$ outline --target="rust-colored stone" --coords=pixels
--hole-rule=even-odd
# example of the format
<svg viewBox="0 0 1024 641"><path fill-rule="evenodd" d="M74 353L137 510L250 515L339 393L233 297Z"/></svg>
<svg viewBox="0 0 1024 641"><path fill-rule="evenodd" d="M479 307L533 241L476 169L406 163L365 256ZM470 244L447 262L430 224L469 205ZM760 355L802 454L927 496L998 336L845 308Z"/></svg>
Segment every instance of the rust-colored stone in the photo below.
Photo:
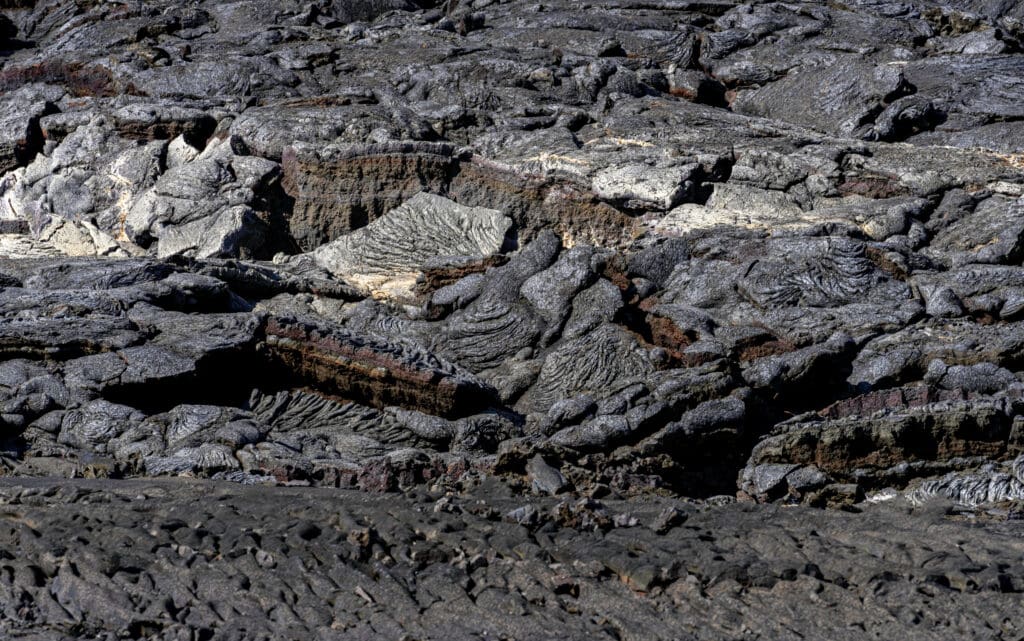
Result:
<svg viewBox="0 0 1024 641"><path fill-rule="evenodd" d="M793 426L760 442L752 452L751 462L756 465L767 463L813 465L833 478L845 482L867 483L871 477L853 474L857 470L886 470L906 462L927 461L947 461L960 457L983 457L998 460L1014 455L1017 450L1014 440L1012 414L1016 411L1007 399L930 402L914 406L906 406L923 400L930 393L925 390L916 399L912 391L908 397L898 391L882 392L861 401L867 411L875 404L887 410L869 414L853 414L840 418L811 421L800 427ZM901 409L887 409L888 405L904 404Z"/></svg>
<svg viewBox="0 0 1024 641"><path fill-rule="evenodd" d="M940 390L930 386L920 385L911 387L873 391L853 398L838 401L819 411L820 417L834 419L849 416L866 416L884 410L904 409L923 406L933 402L959 400L965 400L969 396L961 390Z"/></svg>
<svg viewBox="0 0 1024 641"><path fill-rule="evenodd" d="M876 199L881 199L907 195L910 193L905 186L901 185L895 177L880 175L867 174L843 181L838 186L838 191L843 195L858 195Z"/></svg>
<svg viewBox="0 0 1024 641"><path fill-rule="evenodd" d="M195 120L154 122L145 124L134 122L118 122L115 127L122 137L132 140L150 141L155 140L169 140L181 135L191 144L199 147L204 146L216 127L216 122L211 116Z"/></svg>
<svg viewBox="0 0 1024 641"><path fill-rule="evenodd" d="M26 66L7 68L0 72L0 91L9 91L26 84L37 82L63 85L73 97L111 97L124 94L141 95L133 83L119 84L110 70L99 65L86 65L76 62L67 62L60 60L51 60Z"/></svg>
<svg viewBox="0 0 1024 641"><path fill-rule="evenodd" d="M475 273L481 273L493 267L501 266L508 262L508 257L500 254L483 258L466 264L438 267L428 267L423 272L422 281L417 283L416 292L422 295L427 295L441 288L452 284L465 277Z"/></svg>
<svg viewBox="0 0 1024 641"><path fill-rule="evenodd" d="M898 264L887 258L886 252L870 245L865 248L865 256L875 265L880 269L898 280L905 281L909 275L904 266Z"/></svg>
<svg viewBox="0 0 1024 641"><path fill-rule="evenodd" d="M449 416L471 413L493 401L494 391L471 375L427 353L372 337L355 334L344 329L324 326L289 318L270 317L265 324L266 350L272 359L295 376L316 385L318 390L378 407L399 406L433 414Z"/></svg>
<svg viewBox="0 0 1024 641"><path fill-rule="evenodd" d="M741 362L747 362L766 357L780 355L794 351L798 348L792 342L781 339L763 341L740 346L737 355L737 359Z"/></svg>
<svg viewBox="0 0 1024 641"><path fill-rule="evenodd" d="M291 233L303 250L311 250L348 232L362 227L398 206L421 191L442 193L453 163L451 145L419 143L396 143L385 145L354 146L350 148L320 151L300 150L290 147L283 150L282 161L284 191L295 200L290 220Z"/></svg>
<svg viewBox="0 0 1024 641"><path fill-rule="evenodd" d="M568 244L586 243L612 247L624 245L632 239L636 224L636 220L596 198L590 191L566 182L528 174L512 167L475 157L470 160L460 162L448 188L452 198L464 205L495 207L512 218L520 235L520 242L528 242L542 230L550 228L558 232Z"/></svg>

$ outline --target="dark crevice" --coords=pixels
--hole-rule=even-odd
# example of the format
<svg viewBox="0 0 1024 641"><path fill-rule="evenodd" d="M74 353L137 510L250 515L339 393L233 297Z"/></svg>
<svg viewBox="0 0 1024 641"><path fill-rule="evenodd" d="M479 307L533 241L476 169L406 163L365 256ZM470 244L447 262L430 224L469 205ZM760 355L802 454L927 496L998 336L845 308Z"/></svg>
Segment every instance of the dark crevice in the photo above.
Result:
<svg viewBox="0 0 1024 641"><path fill-rule="evenodd" d="M4 40L0 37L0 58L6 57L20 50L29 49L36 46L35 42L16 39L13 38Z"/></svg>
<svg viewBox="0 0 1024 641"><path fill-rule="evenodd" d="M103 390L103 397L111 402L132 407L148 415L163 413L183 404L203 404L242 408L255 388L277 391L287 388L288 381L279 378L278 372L273 369L251 349L242 351L207 356L198 363L195 372L181 376L128 384L113 385Z"/></svg>
<svg viewBox="0 0 1024 641"><path fill-rule="evenodd" d="M697 204L706 205L712 194L716 183L726 183L730 178L737 159L720 155L713 166L708 171L701 167L694 176L694 189L692 193L692 202Z"/></svg>
<svg viewBox="0 0 1024 641"><path fill-rule="evenodd" d="M253 209L257 211L260 218L267 226L269 231L268 237L259 249L254 259L269 259L279 253L291 255L301 253L302 249L290 233L289 222L294 210L295 199L285 191L282 185L282 176L278 173L266 179L265 183L254 189L255 197L252 203Z"/></svg>

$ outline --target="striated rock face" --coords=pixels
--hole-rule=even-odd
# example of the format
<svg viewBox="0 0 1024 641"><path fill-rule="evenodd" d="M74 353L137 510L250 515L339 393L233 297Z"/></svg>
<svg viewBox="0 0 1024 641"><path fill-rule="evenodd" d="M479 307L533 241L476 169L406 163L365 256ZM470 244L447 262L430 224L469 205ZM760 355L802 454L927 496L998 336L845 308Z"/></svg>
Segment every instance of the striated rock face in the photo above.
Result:
<svg viewBox="0 0 1024 641"><path fill-rule="evenodd" d="M305 146L286 147L283 152L284 189L295 201L289 224L291 232L302 248L310 250L366 225L420 193L442 191L452 171L454 146L444 143L415 142L411 143L387 143L318 149Z"/></svg>
<svg viewBox="0 0 1024 641"><path fill-rule="evenodd" d="M905 484L915 478L932 476L941 471L970 468L985 460L1005 460L1024 451L1020 426L1015 417L1019 415L1019 402L1005 398L997 399L947 400L899 407L900 401L928 400L941 394L911 390L901 395L892 393L886 401L890 406L872 413L869 408L861 409L852 404L840 411L845 415L834 418L815 417L792 420L781 424L757 444L742 474L741 488L753 496L765 496L786 488L784 484L792 473L804 478L812 468L821 481L858 484L865 489L880 489L895 483ZM783 464L793 468L770 487L762 480L767 470L778 469ZM810 489L790 486L790 491L805 492Z"/></svg>
<svg viewBox="0 0 1024 641"><path fill-rule="evenodd" d="M288 370L308 380L328 394L334 394L375 405L398 405L412 407L431 414L448 415L486 407L493 393L488 386L468 373L414 346L387 342L341 330L321 327L292 319L270 318L264 328L267 349L275 360L280 360Z"/></svg>
<svg viewBox="0 0 1024 641"><path fill-rule="evenodd" d="M33 515L12 508L0 530L0 637L185 639L474 637L659 639L908 637L1019 639L1024 632L987 597L1020 590L1015 527L1024 493L1024 10L1019 2L981 0L699 1L350 0L78 2L0 1L0 475L45 489L45 497L0 489L0 500L62 502L48 477L96 477L97 499L128 496L128 515L101 512L102 534L78 522L54 535L33 518L65 523L48 507ZM212 511L133 544L139 508L125 488L196 488L186 477L310 489L225 488L232 506L258 497L294 497L295 507L252 512L259 525ZM255 538L225 544L226 531L281 533L281 549ZM212 584L173 569L204 567L201 556L227 573ZM317 504L371 505L359 524ZM992 538L957 523L1003 519ZM807 528L769 504L801 505ZM114 541L118 562L96 553L92 540ZM850 515L808 511L807 506L845 509Z"/></svg>
<svg viewBox="0 0 1024 641"><path fill-rule="evenodd" d="M354 285L375 296L397 299L410 296L419 276L431 266L441 267L447 263L457 264L487 258L503 250L512 221L497 210L466 207L439 196L420 192L380 219L361 229L320 247L298 260L310 260L335 277Z"/></svg>

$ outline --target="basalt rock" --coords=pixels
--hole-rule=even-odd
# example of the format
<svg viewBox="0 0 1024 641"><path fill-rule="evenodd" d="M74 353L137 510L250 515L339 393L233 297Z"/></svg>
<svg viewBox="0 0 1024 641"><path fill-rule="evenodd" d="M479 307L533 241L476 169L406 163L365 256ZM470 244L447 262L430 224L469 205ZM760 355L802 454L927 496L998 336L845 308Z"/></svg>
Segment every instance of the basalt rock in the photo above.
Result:
<svg viewBox="0 0 1024 641"><path fill-rule="evenodd" d="M945 229L937 235L928 250L945 262L954 266L969 264L1011 264L1020 262L1024 248L1024 202L1020 199L1011 199L999 196L994 196L979 204L973 213Z"/></svg>
<svg viewBox="0 0 1024 641"><path fill-rule="evenodd" d="M436 193L443 190L452 171L454 148L448 144L420 142L414 143L382 143L377 144L319 148L298 145L286 147L283 153L284 188L295 201L289 224L292 234L304 249L311 250L344 234L364 226L403 204L421 192Z"/></svg>
<svg viewBox="0 0 1024 641"><path fill-rule="evenodd" d="M585 9L568 2L381 0L103 3L0 1L0 475L97 478L0 493L8 504L0 539L0 636L7 638L466 638L666 638L1021 637L999 594L1021 590L1012 524L1019 511L1024 351L1022 9L1007 0L806 2L595 0ZM773 502L847 510L845 514L776 509ZM234 482L210 491L187 476ZM162 499L139 505L135 494L155 488Z"/></svg>
<svg viewBox="0 0 1024 641"><path fill-rule="evenodd" d="M495 368L521 351L532 347L544 330L544 324L533 309L519 301L519 291L529 278L551 265L558 255L560 244L556 237L551 233L543 235L525 248L507 264L490 271L480 283L480 293L462 310L452 314L431 344L434 349L477 372Z"/></svg>
<svg viewBox="0 0 1024 641"><path fill-rule="evenodd" d="M464 207L442 197L421 192L370 225L320 247L308 256L312 261L335 277L352 284L375 296L399 299L410 296L417 278L431 264L443 264L445 260L479 259L491 256L503 248L512 222L496 210Z"/></svg>
<svg viewBox="0 0 1024 641"><path fill-rule="evenodd" d="M733 104L734 109L742 113L780 119L839 135L857 137L868 135L864 128L871 123L871 117L887 102L908 91L907 84L899 70L893 66L864 64L855 56L837 56L825 64L789 70L786 76L760 89L739 93Z"/></svg>
<svg viewBox="0 0 1024 641"><path fill-rule="evenodd" d="M1004 398L978 398L970 400L952 400L905 406L898 397L889 397L894 404L883 409L834 418L815 416L798 417L780 424L755 446L741 478L741 489L751 496L766 497L799 469L812 468L825 485L825 480L859 484L863 488L877 490L891 485L904 486L916 477L933 475L941 471L961 469L986 459L1003 459L1017 455L1022 448L1020 427L1016 418L1020 413L1019 400ZM790 485L790 492L804 490Z"/></svg>
<svg viewBox="0 0 1024 641"><path fill-rule="evenodd" d="M7 95L4 102L3 114L0 118L3 133L0 139L0 173L5 173L17 167L29 164L42 147L43 139L39 124L40 118L55 109L53 102L60 98L61 91L46 87L25 86Z"/></svg>
<svg viewBox="0 0 1024 641"><path fill-rule="evenodd" d="M170 169L146 192L139 196L124 219L122 233L134 242L144 246L157 242L157 255L163 257L183 253L201 258L243 255L247 257L257 256L263 246L272 242L268 237L270 230L252 208L258 193L266 191L279 179L280 168L274 163L265 159L245 156L234 156L225 144L221 143L189 163Z"/></svg>
<svg viewBox="0 0 1024 641"><path fill-rule="evenodd" d="M984 363L1008 366L1016 370L1020 361L1022 348L1020 333L1013 324L997 324L981 325L965 318L911 327L875 338L866 343L852 363L852 370L848 380L852 385L867 389L887 387L921 379L934 359L940 359L948 365L973 365Z"/></svg>
<svg viewBox="0 0 1024 641"><path fill-rule="evenodd" d="M1012 461L1001 466L986 464L976 471L964 473L950 473L938 479L929 480L922 483L909 494L910 500L921 504L937 497L947 498L961 505L973 506L1018 501L1024 497L1024 457L1018 457Z"/></svg>
<svg viewBox="0 0 1024 641"><path fill-rule="evenodd" d="M674 499L655 498L641 504L612 498L573 500L557 497L514 497L490 485L460 496L420 492L371 499L351 490L322 491L197 481L22 480L5 480L0 495L6 507L22 516L3 531L3 546L19 549L0 593L0 631L22 636L42 619L56 635L72 636L82 627L110 633L137 628L136 620L160 621L161 634L186 636L199 627L218 638L244 627L248 634L311 639L334 633L374 637L383 629L416 636L491 633L541 638L556 628L565 639L614 639L620 629L638 631L648 638L673 638L683 630L694 639L721 639L736 635L756 615L766 633L839 636L863 618L866 599L873 616L863 624L869 633L906 632L912 639L922 623L931 639L963 638L993 615L1012 623L1022 587L1014 571L1021 555L1013 521L974 511L978 522L969 527L932 506L869 505L860 513L737 504L699 506ZM113 554L93 532L118 536L125 549ZM649 527L664 513L676 526L661 534ZM287 609L280 605L282 582L298 601ZM387 572L374 571L374 555L387 560ZM152 600L151 584L163 586L164 599ZM180 607L189 609L181 622L169 613ZM323 592L340 579L346 588ZM810 590L825 602L802 597ZM749 549L752 535L760 552Z"/></svg>
<svg viewBox="0 0 1024 641"><path fill-rule="evenodd" d="M321 387L328 393L381 405L403 405L442 415L465 414L476 408L485 407L494 394L492 389L468 372L412 345L388 342L368 335L359 335L343 329L317 325L296 319L269 318L264 329L268 351L273 359L280 361L291 371Z"/></svg>

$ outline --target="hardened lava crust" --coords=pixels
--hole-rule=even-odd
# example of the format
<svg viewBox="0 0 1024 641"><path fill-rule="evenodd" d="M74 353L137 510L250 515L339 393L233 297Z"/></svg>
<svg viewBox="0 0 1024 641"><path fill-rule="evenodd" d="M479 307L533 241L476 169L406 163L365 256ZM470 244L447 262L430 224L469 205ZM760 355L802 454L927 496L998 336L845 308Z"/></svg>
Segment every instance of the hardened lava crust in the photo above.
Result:
<svg viewBox="0 0 1024 641"><path fill-rule="evenodd" d="M1024 563L1024 4L1013 0L846 0L839 2L696 0L315 0L0 0L0 637L23 640L241 641L383 639L1023 639Z"/></svg>

